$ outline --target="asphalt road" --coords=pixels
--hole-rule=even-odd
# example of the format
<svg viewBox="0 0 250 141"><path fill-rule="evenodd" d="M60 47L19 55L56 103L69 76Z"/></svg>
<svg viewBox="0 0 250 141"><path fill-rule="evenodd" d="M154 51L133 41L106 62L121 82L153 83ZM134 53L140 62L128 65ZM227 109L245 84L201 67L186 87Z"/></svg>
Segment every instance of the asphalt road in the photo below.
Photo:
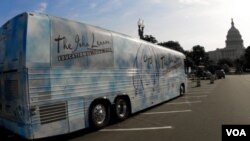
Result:
<svg viewBox="0 0 250 141"><path fill-rule="evenodd" d="M99 131L93 131L83 130L66 135L43 139L44 140L77 141L149 141L147 140L156 141L221 141L221 128L222 124L250 124L250 75L233 75L229 76L225 79L216 80L214 84L210 84L208 80L201 80L201 87L195 87L197 83L189 81L188 91L186 95L167 102L134 115L128 119L122 122L114 123ZM12 140L24 140L17 136L4 131L0 131L0 140Z"/></svg>

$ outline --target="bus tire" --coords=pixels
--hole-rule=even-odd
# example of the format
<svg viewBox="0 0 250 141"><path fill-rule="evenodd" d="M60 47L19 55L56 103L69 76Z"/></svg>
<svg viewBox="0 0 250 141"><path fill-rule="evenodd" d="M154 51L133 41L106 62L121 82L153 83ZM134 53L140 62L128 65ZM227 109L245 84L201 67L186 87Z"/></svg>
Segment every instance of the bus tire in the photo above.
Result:
<svg viewBox="0 0 250 141"><path fill-rule="evenodd" d="M183 96L185 93L185 89L183 84L181 84L180 87L180 96Z"/></svg>
<svg viewBox="0 0 250 141"><path fill-rule="evenodd" d="M120 121L127 119L130 113L130 108L129 101L125 98L120 97L122 98L120 98L118 97L115 102L115 106L114 108L116 119Z"/></svg>
<svg viewBox="0 0 250 141"><path fill-rule="evenodd" d="M90 108L90 113L89 118L90 122L90 126L95 129L100 129L104 127L109 123L110 117L110 105L109 105L104 102L96 102L92 104Z"/></svg>

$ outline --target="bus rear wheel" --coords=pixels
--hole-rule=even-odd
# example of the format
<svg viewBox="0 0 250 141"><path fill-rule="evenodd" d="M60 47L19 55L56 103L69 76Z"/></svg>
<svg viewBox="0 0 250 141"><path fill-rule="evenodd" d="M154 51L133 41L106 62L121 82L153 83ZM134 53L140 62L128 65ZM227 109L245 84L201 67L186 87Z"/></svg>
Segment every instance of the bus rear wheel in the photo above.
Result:
<svg viewBox="0 0 250 141"><path fill-rule="evenodd" d="M90 123L92 128L97 129L103 128L105 126L109 123L110 117L110 106L106 104L103 102L97 102L99 103L95 103L91 106L90 111Z"/></svg>
<svg viewBox="0 0 250 141"><path fill-rule="evenodd" d="M130 112L130 108L129 104L127 100L123 98L117 98L117 100L115 102L115 115L118 121L119 120L126 120L124 119L128 118Z"/></svg>

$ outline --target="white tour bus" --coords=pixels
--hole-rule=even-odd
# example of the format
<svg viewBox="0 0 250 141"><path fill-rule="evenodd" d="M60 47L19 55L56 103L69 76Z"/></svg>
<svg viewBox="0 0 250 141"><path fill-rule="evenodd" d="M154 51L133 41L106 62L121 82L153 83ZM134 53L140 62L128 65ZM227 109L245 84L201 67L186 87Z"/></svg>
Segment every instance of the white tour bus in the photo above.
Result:
<svg viewBox="0 0 250 141"><path fill-rule="evenodd" d="M160 103L184 94L186 87L186 76L184 70L184 62L185 56L181 53L121 34L86 24L68 20L43 14L31 13L23 13L6 22L0 29L0 126L10 130L28 139L33 139L46 137L73 132L88 127L101 128L108 124L109 120L113 118L120 120L124 120L131 114Z"/></svg>

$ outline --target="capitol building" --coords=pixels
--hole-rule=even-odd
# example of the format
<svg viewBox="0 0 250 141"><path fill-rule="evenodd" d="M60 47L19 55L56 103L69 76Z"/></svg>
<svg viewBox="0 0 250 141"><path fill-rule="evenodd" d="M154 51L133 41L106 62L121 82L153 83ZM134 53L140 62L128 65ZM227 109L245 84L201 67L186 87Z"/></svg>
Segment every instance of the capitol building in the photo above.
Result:
<svg viewBox="0 0 250 141"><path fill-rule="evenodd" d="M240 58L240 56L244 54L245 49L243 45L243 41L240 33L238 29L235 27L233 19L232 19L231 23L231 27L228 32L226 38L227 38L225 42L226 43L226 47L221 49L217 49L214 51L212 51L208 52L209 58L215 62L218 62L218 60L223 59L231 59L233 61L238 58Z"/></svg>

